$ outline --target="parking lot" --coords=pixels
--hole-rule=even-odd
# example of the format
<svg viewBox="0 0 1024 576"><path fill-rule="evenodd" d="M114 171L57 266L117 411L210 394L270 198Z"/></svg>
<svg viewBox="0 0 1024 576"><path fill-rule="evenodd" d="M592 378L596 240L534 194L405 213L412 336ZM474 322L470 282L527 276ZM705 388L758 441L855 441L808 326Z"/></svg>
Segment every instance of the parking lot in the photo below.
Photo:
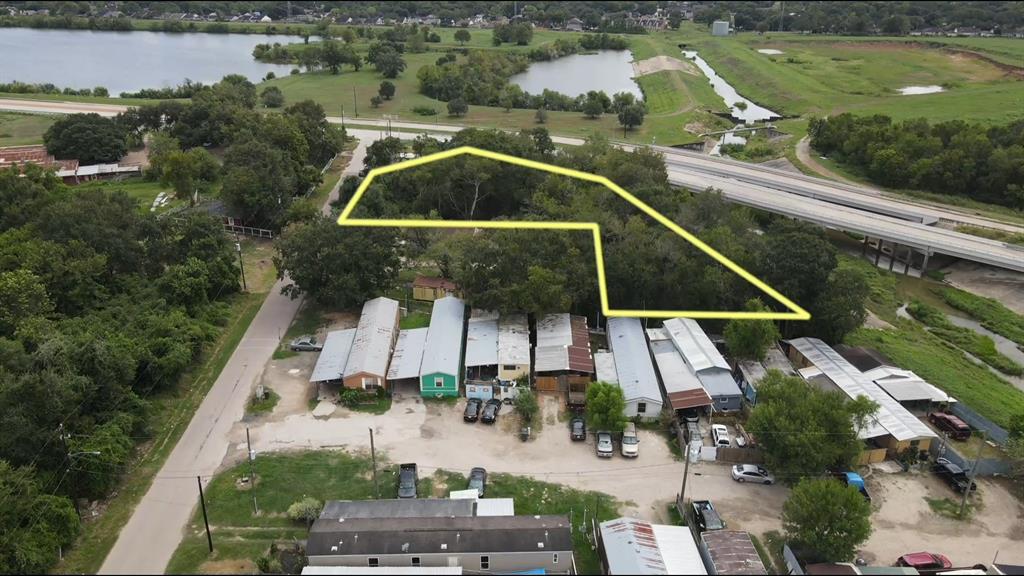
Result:
<svg viewBox="0 0 1024 576"><path fill-rule="evenodd" d="M440 468L467 473L473 466L482 466L492 474L505 472L609 494L623 502L622 513L656 521L668 520L667 511L680 489L684 463L675 459L663 434L639 429L640 455L635 460L621 457L618 444L613 459L597 458L592 434L586 442L571 442L561 396L540 394L542 424L527 443L518 439L519 423L511 406L504 406L495 425L462 422L465 397L455 401L424 401L415 389L397 391L391 410L381 415L356 412L324 402L311 411L314 387L307 382L316 354L302 354L268 363L262 381L282 397L273 413L237 426L232 432L233 447L224 463L240 462L245 456L245 426L249 425L254 449L258 452L309 449L369 450L369 429L373 427L378 458L386 458L390 463L417 462L423 477ZM946 485L928 473L887 473L875 470L865 474L873 500L873 533L859 554L871 563L890 564L898 555L923 549L945 554L956 563L990 562L997 549L1004 558L1010 550L1024 546L1024 522L1020 504L1001 482L980 480L982 505L966 523L937 514L925 500L957 497ZM711 499L729 528L744 529L761 536L768 531L782 531L781 511L790 489L780 484L765 486L732 481L728 464L703 462L691 465L686 494L691 499ZM735 427L728 428L735 438ZM701 431L708 433L706 422Z"/></svg>

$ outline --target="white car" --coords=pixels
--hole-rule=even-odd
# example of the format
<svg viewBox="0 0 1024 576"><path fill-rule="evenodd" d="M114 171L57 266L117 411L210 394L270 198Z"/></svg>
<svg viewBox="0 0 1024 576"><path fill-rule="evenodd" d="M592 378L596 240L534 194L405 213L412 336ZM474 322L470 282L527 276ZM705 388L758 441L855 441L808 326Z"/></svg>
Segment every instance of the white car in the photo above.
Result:
<svg viewBox="0 0 1024 576"><path fill-rule="evenodd" d="M715 447L731 447L731 441L727 427L725 425L715 424L712 427L712 434L713 442Z"/></svg>
<svg viewBox="0 0 1024 576"><path fill-rule="evenodd" d="M759 466L752 464L737 464L732 467L731 475L734 480L741 483L748 482L754 482L769 485L774 482L774 477L765 469Z"/></svg>

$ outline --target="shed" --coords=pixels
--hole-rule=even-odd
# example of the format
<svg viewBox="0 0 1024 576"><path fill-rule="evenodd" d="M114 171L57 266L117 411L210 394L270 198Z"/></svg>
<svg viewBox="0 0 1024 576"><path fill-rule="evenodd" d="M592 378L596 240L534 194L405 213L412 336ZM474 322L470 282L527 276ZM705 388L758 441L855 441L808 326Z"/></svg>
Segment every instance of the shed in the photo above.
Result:
<svg viewBox="0 0 1024 576"><path fill-rule="evenodd" d="M364 304L343 378L343 384L347 388L370 390L385 386L387 378L388 366L399 332L399 305L397 301L382 296L368 301Z"/></svg>
<svg viewBox="0 0 1024 576"><path fill-rule="evenodd" d="M713 401L701 384L698 378L684 361L672 342L668 340L654 340L650 345L669 405L674 411L711 406Z"/></svg>
<svg viewBox="0 0 1024 576"><path fill-rule="evenodd" d="M618 384L618 376L616 370L614 355L609 351L603 350L594 353L594 360L596 371L596 377L597 381L605 382L614 384Z"/></svg>
<svg viewBox="0 0 1024 576"><path fill-rule="evenodd" d="M466 335L465 369L467 380L492 380L498 376L498 335L499 317L497 312L478 309L474 309L468 323Z"/></svg>
<svg viewBox="0 0 1024 576"><path fill-rule="evenodd" d="M602 522L600 526L598 547L604 573L611 575L631 574L648 575L673 574L704 575L708 573L704 565L697 545L689 528L682 526L660 525L633 518L623 517L614 520Z"/></svg>
<svg viewBox="0 0 1024 576"><path fill-rule="evenodd" d="M463 336L465 307L463 301L453 296L447 296L434 301L419 374L421 394L425 397L458 397L463 347Z"/></svg>
<svg viewBox="0 0 1024 576"><path fill-rule="evenodd" d="M948 404L957 402L957 400L923 379L914 372L889 366L881 366L872 370L865 372L865 376L881 388L890 396L906 408L930 411L934 404Z"/></svg>
<svg viewBox="0 0 1024 576"><path fill-rule="evenodd" d="M513 381L522 376L528 376L531 371L529 329L528 319L525 314L506 314L499 317L498 330L498 378L503 381Z"/></svg>
<svg viewBox="0 0 1024 576"><path fill-rule="evenodd" d="M590 375L594 373L594 362L590 351L587 318L563 313L544 315L537 323L537 337L535 355L535 370L538 375L557 375L570 373Z"/></svg>
<svg viewBox="0 0 1024 576"><path fill-rule="evenodd" d="M458 295L458 285L448 279L420 275L415 278L413 282L413 296L415 300L430 301L434 301L445 296Z"/></svg>
<svg viewBox="0 0 1024 576"><path fill-rule="evenodd" d="M738 410L742 407L742 394L731 373L729 365L696 321L688 318L677 318L664 321L664 327L673 343L688 365L697 376L705 390L713 400L713 409L720 412Z"/></svg>
<svg viewBox="0 0 1024 576"><path fill-rule="evenodd" d="M618 385L623 391L626 404L625 413L628 418L639 417L646 420L658 419L663 404L661 392L654 369L644 330L640 320L636 318L613 317L607 320L608 343L614 356Z"/></svg>
<svg viewBox="0 0 1024 576"><path fill-rule="evenodd" d="M387 375L389 386L399 381L410 380L418 380L428 329L424 327L420 328L401 330L399 334Z"/></svg>
<svg viewBox="0 0 1024 576"><path fill-rule="evenodd" d="M728 36L730 31L730 25L728 21L719 20L712 22L712 36Z"/></svg>
<svg viewBox="0 0 1024 576"><path fill-rule="evenodd" d="M310 379L310 382L314 383L341 380L346 368L347 363L354 340L356 329L346 329L328 332Z"/></svg>
<svg viewBox="0 0 1024 576"><path fill-rule="evenodd" d="M700 552L709 574L748 575L767 575L768 573L748 533L743 531L721 530L714 530L701 533Z"/></svg>

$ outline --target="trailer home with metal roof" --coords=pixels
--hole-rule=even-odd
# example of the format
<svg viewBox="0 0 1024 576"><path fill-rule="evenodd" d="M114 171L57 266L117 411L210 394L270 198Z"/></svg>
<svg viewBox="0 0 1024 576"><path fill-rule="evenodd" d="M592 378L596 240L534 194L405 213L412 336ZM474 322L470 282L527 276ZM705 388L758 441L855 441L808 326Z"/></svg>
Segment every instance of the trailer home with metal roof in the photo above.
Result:
<svg viewBox="0 0 1024 576"><path fill-rule="evenodd" d="M343 383L346 388L369 390L385 387L387 378L388 366L399 332L399 305L397 301L382 296L368 301L364 304L343 378Z"/></svg>
<svg viewBox="0 0 1024 576"><path fill-rule="evenodd" d="M459 385L462 373L462 357L463 351L465 306L462 300L452 296L448 296L434 301L419 374L421 395L425 397L457 397L459 393Z"/></svg>
<svg viewBox="0 0 1024 576"><path fill-rule="evenodd" d="M663 403L662 394L652 362L644 330L641 321L636 318L613 317L607 320L607 338L614 360L618 386L622 389L625 399L625 415L629 418L638 417L646 421L659 418Z"/></svg>
<svg viewBox="0 0 1024 576"><path fill-rule="evenodd" d="M676 318L664 321L664 329L683 358L696 375L704 389L712 397L714 410L719 412L739 410L742 406L742 393L732 374L730 367L695 319Z"/></svg>

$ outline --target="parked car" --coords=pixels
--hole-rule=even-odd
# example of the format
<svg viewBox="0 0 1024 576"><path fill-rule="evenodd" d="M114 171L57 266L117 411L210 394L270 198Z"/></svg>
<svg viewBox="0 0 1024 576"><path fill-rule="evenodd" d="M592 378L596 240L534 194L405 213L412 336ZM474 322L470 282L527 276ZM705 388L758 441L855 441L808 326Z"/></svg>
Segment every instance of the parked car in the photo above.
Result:
<svg viewBox="0 0 1024 576"><path fill-rule="evenodd" d="M624 457L633 458L638 457L639 441L636 431L636 427L634 423L628 422L625 427L621 440L621 453Z"/></svg>
<svg viewBox="0 0 1024 576"><path fill-rule="evenodd" d="M700 411L698 408L688 408L682 410L680 414L683 422L691 423L690 422L696 423L699 419Z"/></svg>
<svg viewBox="0 0 1024 576"><path fill-rule="evenodd" d="M491 424L495 422L502 406L502 400L493 398L488 400L484 406L480 418L483 423Z"/></svg>
<svg viewBox="0 0 1024 576"><path fill-rule="evenodd" d="M738 464L733 466L731 475L734 480L741 483L748 482L762 483L768 485L774 483L774 478L765 468L752 464Z"/></svg>
<svg viewBox="0 0 1024 576"><path fill-rule="evenodd" d="M586 439L586 425L584 419L578 417L572 419L570 425L570 436L572 441L582 441Z"/></svg>
<svg viewBox="0 0 1024 576"><path fill-rule="evenodd" d="M903 555L899 558L894 565L898 567L910 567L918 570L939 569L947 569L952 568L952 563L947 557L941 554L936 554L928 552L918 552Z"/></svg>
<svg viewBox="0 0 1024 576"><path fill-rule="evenodd" d="M417 498L417 481L418 483L417 466L415 463L406 463L399 466L399 474L398 483L399 481L398 494L399 498Z"/></svg>
<svg viewBox="0 0 1024 576"><path fill-rule="evenodd" d="M933 466L933 471L941 477L958 493L962 493L966 490L975 491L977 487L974 481L969 478L964 470L957 465L945 458L937 458Z"/></svg>
<svg viewBox="0 0 1024 576"><path fill-rule="evenodd" d="M476 422L479 418L482 405L482 401L477 398L471 398L467 400L467 404L464 413L464 421L469 422Z"/></svg>
<svg viewBox="0 0 1024 576"><path fill-rule="evenodd" d="M955 440L964 441L969 439L971 435L971 429L964 421L954 415L942 412L933 412L928 415L929 421L940 431L948 433L949 437Z"/></svg>
<svg viewBox="0 0 1024 576"><path fill-rule="evenodd" d="M727 427L725 425L715 424L712 427L712 432L713 442L715 447L731 447L731 441Z"/></svg>
<svg viewBox="0 0 1024 576"><path fill-rule="evenodd" d="M597 456L604 458L610 458L613 456L614 450L611 433L607 432L597 432L596 450Z"/></svg>
<svg viewBox="0 0 1024 576"><path fill-rule="evenodd" d="M485 469L481 467L473 467L470 472L468 482L468 489L476 489L479 497L483 497L485 492L487 473Z"/></svg>
<svg viewBox="0 0 1024 576"><path fill-rule="evenodd" d="M290 344L290 349L293 351L321 351L323 347L323 344L319 342L315 336L307 335L305 336L301 336L292 340Z"/></svg>
<svg viewBox="0 0 1024 576"><path fill-rule="evenodd" d="M707 500L692 501L692 505L694 520L699 532L725 529L726 526L720 517L711 502Z"/></svg>
<svg viewBox="0 0 1024 576"><path fill-rule="evenodd" d="M869 502L871 502L871 498L866 488L866 485L863 478L858 473L849 471L844 471L842 472L834 472L832 476L849 487L853 487Z"/></svg>

